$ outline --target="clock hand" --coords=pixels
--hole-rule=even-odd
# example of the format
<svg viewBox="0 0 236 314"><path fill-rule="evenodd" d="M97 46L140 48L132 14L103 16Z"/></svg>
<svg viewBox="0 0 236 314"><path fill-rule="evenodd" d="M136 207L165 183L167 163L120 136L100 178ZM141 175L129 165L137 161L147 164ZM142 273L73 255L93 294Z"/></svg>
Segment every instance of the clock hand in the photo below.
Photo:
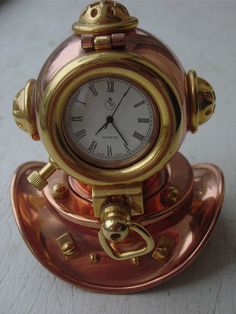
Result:
<svg viewBox="0 0 236 314"><path fill-rule="evenodd" d="M104 122L104 125L94 134L96 135L103 129L105 128L106 129L109 124L113 122L113 120L114 120L112 116L108 116L106 120L107 120L105 124Z"/></svg>
<svg viewBox="0 0 236 314"><path fill-rule="evenodd" d="M129 87L121 99L114 111L112 115L112 118L121 104L123 100L128 93L131 88L131 86L129 86Z"/></svg>
<svg viewBox="0 0 236 314"><path fill-rule="evenodd" d="M121 104L123 100L128 93L131 88L131 86L129 86L129 87L125 93L122 97L120 101L114 111L112 115L107 117L107 122L108 122L105 126L104 128L106 129L109 123L112 123L114 121L113 117L116 112Z"/></svg>
<svg viewBox="0 0 236 314"><path fill-rule="evenodd" d="M112 116L108 116L107 119L106 123L100 128L99 129L95 134L96 135L101 131L104 129L106 129L109 124L111 123L112 125L115 129L119 135L123 140L126 145L128 146L128 143L127 142L122 135L115 125L114 122L114 120Z"/></svg>
<svg viewBox="0 0 236 314"><path fill-rule="evenodd" d="M111 116L107 117L107 122L109 118L111 121L109 121L109 123L105 126L105 130L107 128L108 124L113 122L113 117L116 112L121 104L123 100L129 91L131 87L132 86L130 86L125 93L118 104L113 113Z"/></svg>
<svg viewBox="0 0 236 314"><path fill-rule="evenodd" d="M120 136L123 140L126 145L128 146L128 144L124 138L121 134L120 132L114 124L115 123L111 122L112 125Z"/></svg>
<svg viewBox="0 0 236 314"><path fill-rule="evenodd" d="M99 130L94 134L96 135L102 130L107 127L107 126L109 123L110 122L105 122L107 123L103 124L101 128L99 128Z"/></svg>

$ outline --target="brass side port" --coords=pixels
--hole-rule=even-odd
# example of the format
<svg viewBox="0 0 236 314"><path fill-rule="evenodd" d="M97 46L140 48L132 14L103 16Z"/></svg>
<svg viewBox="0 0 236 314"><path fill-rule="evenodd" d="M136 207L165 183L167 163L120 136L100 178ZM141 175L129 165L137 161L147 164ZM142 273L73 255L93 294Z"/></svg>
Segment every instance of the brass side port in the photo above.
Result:
<svg viewBox="0 0 236 314"><path fill-rule="evenodd" d="M190 70L187 74L186 80L187 82L187 94L190 108L190 112L189 123L188 127L191 132L194 133L198 130L199 125L206 123L210 119L214 112L216 103L216 98L214 90L210 84L205 80L197 76L196 72L194 70Z"/></svg>
<svg viewBox="0 0 236 314"><path fill-rule="evenodd" d="M36 84L36 80L32 79L26 83L26 84L25 88L24 88L18 92L14 100L13 105L13 116L16 123L18 127L28 133L32 138L32 139L36 141L40 139L39 136L36 125L35 110L35 96Z"/></svg>

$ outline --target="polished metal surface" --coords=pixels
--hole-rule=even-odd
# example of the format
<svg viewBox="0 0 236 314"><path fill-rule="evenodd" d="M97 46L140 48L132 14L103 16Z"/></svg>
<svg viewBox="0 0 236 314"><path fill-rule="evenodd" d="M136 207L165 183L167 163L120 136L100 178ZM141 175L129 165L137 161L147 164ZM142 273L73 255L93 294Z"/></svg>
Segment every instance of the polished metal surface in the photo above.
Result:
<svg viewBox="0 0 236 314"><path fill-rule="evenodd" d="M72 218L73 222L62 217L71 215L59 208L62 204L56 208L48 200L49 190L45 194L35 189L27 182L26 178L31 171L39 169L44 164L36 162L26 163L17 170L12 183L12 203L17 224L22 236L32 252L45 267L56 275L65 280L84 288L94 291L113 293L129 293L153 287L171 278L182 270L198 255L205 244L217 220L222 205L224 190L224 185L222 173L216 166L209 164L201 164L193 166L193 178L191 168L185 159L179 153L173 165L168 164L169 172L173 174L173 179L180 182L184 173L193 181L192 189L183 189L176 204L167 209L164 205L158 206L165 203L160 190L147 198L145 202L146 215L138 217L135 221L145 225L147 229L152 235L157 245L163 242L163 237L167 238L167 243L175 243L169 247L168 258L161 261L155 258L151 253L141 257L137 264L130 261L116 261L107 256L100 245L97 237L101 222L94 218L90 201L84 199L78 196L69 195L65 202L74 201L76 196L79 200L74 207L77 211L77 216ZM56 239L65 233L69 233L75 244L77 252L75 256L67 257L62 253ZM134 249L140 246L139 238L133 235L118 245L122 249ZM81 225L81 218L79 214L84 214L84 219L89 227ZM54 174L52 181L60 181L62 176ZM165 251L164 247L159 247L159 253ZM74 193L71 189L69 193Z"/></svg>

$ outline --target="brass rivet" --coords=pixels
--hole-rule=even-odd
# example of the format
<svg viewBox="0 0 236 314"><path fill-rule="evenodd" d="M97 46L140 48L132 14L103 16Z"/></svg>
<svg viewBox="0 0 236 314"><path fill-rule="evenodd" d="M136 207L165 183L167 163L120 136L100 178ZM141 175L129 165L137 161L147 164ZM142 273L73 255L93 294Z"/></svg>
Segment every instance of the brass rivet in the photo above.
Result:
<svg viewBox="0 0 236 314"><path fill-rule="evenodd" d="M167 258L169 254L168 249L165 247L157 247L153 253L152 256L155 259L161 261L165 261Z"/></svg>
<svg viewBox="0 0 236 314"><path fill-rule="evenodd" d="M168 188L167 193L167 197L172 200L175 201L177 200L178 193L178 189L172 186Z"/></svg>
<svg viewBox="0 0 236 314"><path fill-rule="evenodd" d="M166 200L167 202L170 201L175 203L177 200L179 192L177 188L173 186L171 186L167 187L162 193L162 195Z"/></svg>
<svg viewBox="0 0 236 314"><path fill-rule="evenodd" d="M175 240L172 238L168 236L163 236L165 235L161 236L152 254L152 258L160 262L166 262L171 254L175 246Z"/></svg>
<svg viewBox="0 0 236 314"><path fill-rule="evenodd" d="M59 199L63 198L67 195L69 190L68 191L68 187L64 184L60 183L53 185L52 190L52 194L55 199Z"/></svg>
<svg viewBox="0 0 236 314"><path fill-rule="evenodd" d="M91 264L95 264L99 262L100 260L100 255L96 253L92 253L89 255L89 259Z"/></svg>

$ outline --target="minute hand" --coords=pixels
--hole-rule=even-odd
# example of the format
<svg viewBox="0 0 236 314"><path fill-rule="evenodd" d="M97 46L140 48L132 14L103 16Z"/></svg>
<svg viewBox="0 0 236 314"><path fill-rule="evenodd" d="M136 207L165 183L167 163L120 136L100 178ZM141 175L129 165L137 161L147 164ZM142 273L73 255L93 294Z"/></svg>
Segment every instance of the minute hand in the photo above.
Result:
<svg viewBox="0 0 236 314"><path fill-rule="evenodd" d="M123 140L126 145L128 146L128 144L126 140L124 138L120 132L114 124L115 123L111 122L112 125L115 129L119 135Z"/></svg>
<svg viewBox="0 0 236 314"><path fill-rule="evenodd" d="M129 91L131 87L132 86L130 86L125 93L118 104L113 113L112 116L113 117L116 112L121 104L123 100Z"/></svg>

